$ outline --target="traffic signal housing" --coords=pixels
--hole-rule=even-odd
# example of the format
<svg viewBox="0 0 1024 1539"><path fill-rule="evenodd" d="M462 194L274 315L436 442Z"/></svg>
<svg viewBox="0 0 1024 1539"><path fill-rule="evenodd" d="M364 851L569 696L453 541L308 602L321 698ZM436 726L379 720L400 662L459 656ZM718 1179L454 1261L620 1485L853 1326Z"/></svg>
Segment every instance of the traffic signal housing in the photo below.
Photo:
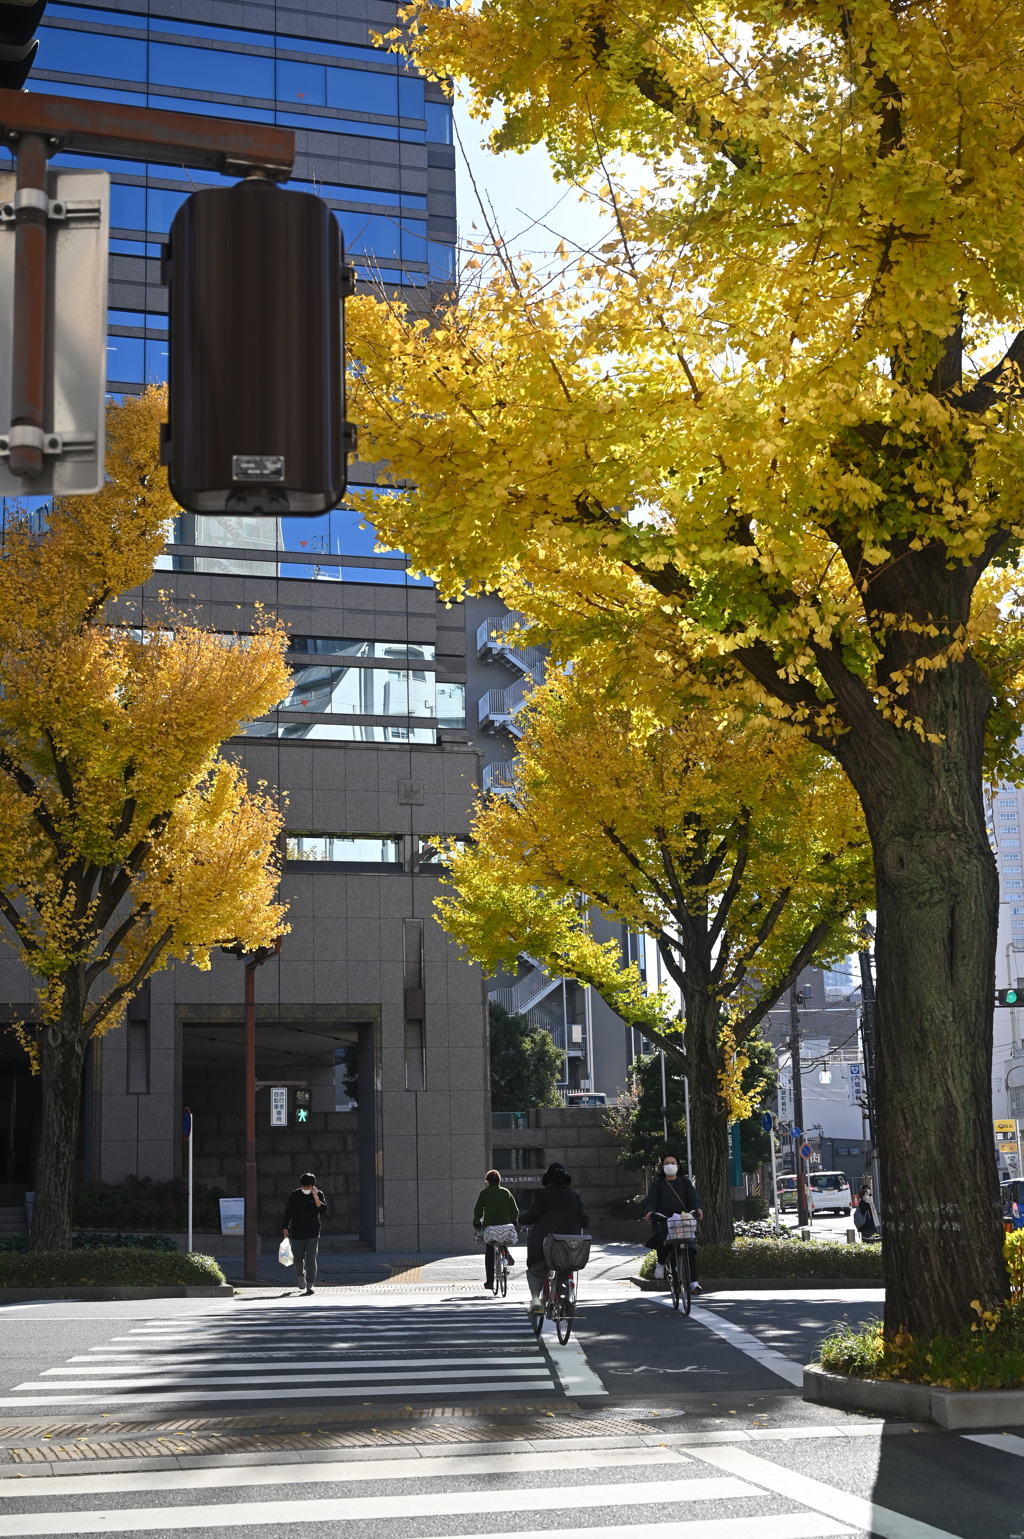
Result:
<svg viewBox="0 0 1024 1539"><path fill-rule="evenodd" d="M997 1007L1009 1007L1024 1006L1024 991L1016 988L1008 988L997 991L996 1000Z"/></svg>
<svg viewBox="0 0 1024 1539"><path fill-rule="evenodd" d="M345 493L347 455L356 445L345 416L343 299L353 286L337 221L325 202L316 195L281 189L265 176L253 176L231 187L204 188L189 196L174 217L162 267L169 292L168 422L164 429L162 452L174 498L190 512L283 517L318 514L334 507Z"/></svg>
<svg viewBox="0 0 1024 1539"><path fill-rule="evenodd" d="M39 45L34 35L45 10L46 0L6 0L0 6L0 88L20 90L32 68Z"/></svg>

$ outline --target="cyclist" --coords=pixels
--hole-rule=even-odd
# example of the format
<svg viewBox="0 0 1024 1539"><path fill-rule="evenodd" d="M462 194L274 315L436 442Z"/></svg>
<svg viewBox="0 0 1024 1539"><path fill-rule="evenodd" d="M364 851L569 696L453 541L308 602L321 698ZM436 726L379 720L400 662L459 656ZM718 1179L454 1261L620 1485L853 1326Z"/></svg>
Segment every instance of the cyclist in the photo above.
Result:
<svg viewBox="0 0 1024 1539"><path fill-rule="evenodd" d="M543 1314L545 1308L542 1295L549 1270L543 1251L543 1238L549 1234L580 1235L590 1221L578 1194L571 1190L571 1177L559 1162L551 1163L542 1178L542 1190L530 1207L519 1214L520 1223L531 1225L527 1254L527 1274L531 1295L529 1314Z"/></svg>
<svg viewBox="0 0 1024 1539"><path fill-rule="evenodd" d="M696 1189L688 1176L680 1173L679 1160L675 1153L666 1150L662 1155L658 1172L650 1184L644 1206L644 1216L652 1225L653 1232L652 1241L657 1250L656 1278L665 1278L667 1236L667 1217L672 1214L696 1211L698 1219L703 1217ZM696 1240L687 1242L691 1280L691 1294L702 1292L697 1279Z"/></svg>
<svg viewBox="0 0 1024 1539"><path fill-rule="evenodd" d="M485 1186L479 1194L473 1213L473 1225L476 1230L485 1230L489 1227L515 1225L519 1218L518 1206L511 1191L502 1185L500 1173L492 1168L485 1175ZM493 1242L485 1245L485 1288L490 1291L493 1287L495 1258ZM509 1266L515 1265L513 1259L506 1249L506 1257Z"/></svg>

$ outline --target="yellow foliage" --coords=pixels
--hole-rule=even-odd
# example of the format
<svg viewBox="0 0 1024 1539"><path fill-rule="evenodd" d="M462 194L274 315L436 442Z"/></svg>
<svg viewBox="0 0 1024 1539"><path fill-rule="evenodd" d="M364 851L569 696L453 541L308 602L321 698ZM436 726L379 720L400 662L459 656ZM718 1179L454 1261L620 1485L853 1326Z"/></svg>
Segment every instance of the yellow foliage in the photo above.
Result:
<svg viewBox="0 0 1024 1539"><path fill-rule="evenodd" d="M1016 1301L1024 1300L1024 1230L1016 1230L1005 1235L1003 1250L1010 1282L1011 1298Z"/></svg>
<svg viewBox="0 0 1024 1539"><path fill-rule="evenodd" d="M260 715L282 698L288 687L283 631L267 622L242 641L216 635L169 611L137 629L135 605L118 597L149 578L176 508L157 460L158 426L167 410L162 390L108 409L107 484L97 497L56 499L46 535L36 537L25 522L8 527L0 568L0 757L0 909L6 934L38 981L40 1022L22 1024L17 1035L37 1064L41 1030L87 1039L119 1023L127 1002L147 976L175 957L207 968L211 946L239 941L250 950L283 933L285 909L276 899L281 812L267 787L250 790L238 766L218 760L219 746L246 720Z"/></svg>

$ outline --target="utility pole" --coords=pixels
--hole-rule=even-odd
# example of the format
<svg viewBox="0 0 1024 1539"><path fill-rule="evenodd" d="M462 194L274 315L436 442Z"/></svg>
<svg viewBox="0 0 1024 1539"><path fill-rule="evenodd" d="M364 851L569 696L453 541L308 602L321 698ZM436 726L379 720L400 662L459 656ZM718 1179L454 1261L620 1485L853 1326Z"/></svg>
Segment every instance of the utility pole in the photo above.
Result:
<svg viewBox="0 0 1024 1539"><path fill-rule="evenodd" d="M244 1096L245 1118L244 1218L243 1267L245 1280L257 1281L258 1246L256 1131L256 1028L255 969L281 951L281 940L279 936L273 944L248 951L240 943L220 948L226 952L237 956L244 962L245 972Z"/></svg>
<svg viewBox="0 0 1024 1539"><path fill-rule="evenodd" d="M865 1096L867 1103L867 1115L870 1143L865 1171L871 1168L873 1197L877 1208L880 1198L878 1170L876 1103L876 999L870 952L867 945L875 933L870 925L865 923L864 936L865 944L858 954L861 979L862 1006L861 1011L861 1032L864 1055Z"/></svg>
<svg viewBox="0 0 1024 1539"><path fill-rule="evenodd" d="M799 998L796 979L790 986L790 1050L793 1097L793 1124L804 1132L800 1052ZM794 1158L796 1167L798 1206L798 1223L801 1228L810 1222L805 1163L799 1153L798 1148L794 1147Z"/></svg>

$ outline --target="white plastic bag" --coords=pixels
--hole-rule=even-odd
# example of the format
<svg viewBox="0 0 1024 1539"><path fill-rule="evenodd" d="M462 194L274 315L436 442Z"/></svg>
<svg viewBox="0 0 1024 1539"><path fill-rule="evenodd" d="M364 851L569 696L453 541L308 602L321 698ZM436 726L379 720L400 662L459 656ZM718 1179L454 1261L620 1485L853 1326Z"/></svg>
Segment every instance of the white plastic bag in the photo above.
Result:
<svg viewBox="0 0 1024 1539"><path fill-rule="evenodd" d="M285 1237L282 1241L279 1247L278 1256L279 1263L284 1266L290 1266L294 1264L294 1260L289 1237Z"/></svg>

